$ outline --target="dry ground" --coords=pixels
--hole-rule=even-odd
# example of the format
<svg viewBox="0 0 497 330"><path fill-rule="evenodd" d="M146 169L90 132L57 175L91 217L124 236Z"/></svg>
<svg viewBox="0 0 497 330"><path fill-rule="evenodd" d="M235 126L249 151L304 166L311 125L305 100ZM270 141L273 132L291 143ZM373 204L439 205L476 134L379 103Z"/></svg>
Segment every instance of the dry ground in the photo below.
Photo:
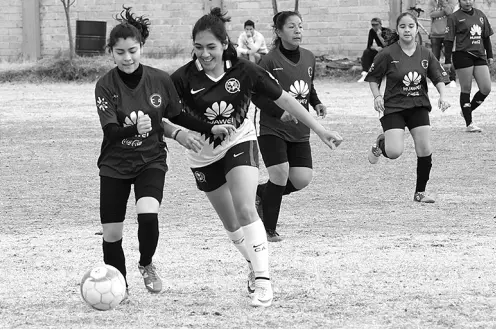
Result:
<svg viewBox="0 0 497 330"><path fill-rule="evenodd" d="M0 163L1 174L0 213L0 328L495 328L495 169L495 83L492 94L475 114L475 122L485 130L482 134L464 134L458 104L458 89L450 89L448 94L453 107L443 114L436 108L432 112L434 163L428 190L438 201L433 205L420 205L412 202L416 160L411 137L406 133L405 154L394 162L383 159L374 167L367 162L366 151L377 135L379 127L367 85L318 81L316 85L319 95L332 113L321 123L340 132L345 140L337 151L328 150L313 134L312 138L315 178L309 187L284 199L279 230L285 241L270 244L270 261L275 290L274 305L266 309L251 309L245 293L245 264L226 236L221 224L204 196L197 190L181 149L173 140L170 144L172 168L166 178L165 196L160 214L161 236L156 257L166 288L160 295L147 294L137 270L138 250L134 205L129 202L124 241L131 294L131 302L106 313L88 308L79 297L79 282L85 271L102 260L98 205L99 184L96 164L102 136L93 99L93 84L0 84ZM261 181L268 176L261 167Z"/></svg>

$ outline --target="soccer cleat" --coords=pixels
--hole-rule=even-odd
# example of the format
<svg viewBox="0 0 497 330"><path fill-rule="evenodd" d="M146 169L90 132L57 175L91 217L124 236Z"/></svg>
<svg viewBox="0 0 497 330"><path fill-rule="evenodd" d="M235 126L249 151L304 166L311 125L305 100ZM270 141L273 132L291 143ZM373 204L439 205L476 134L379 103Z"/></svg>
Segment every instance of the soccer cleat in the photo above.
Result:
<svg viewBox="0 0 497 330"><path fill-rule="evenodd" d="M482 130L482 129L472 123L470 125L466 127L465 131L468 132L474 133L475 132L481 132Z"/></svg>
<svg viewBox="0 0 497 330"><path fill-rule="evenodd" d="M266 230L267 237L267 241L272 242L279 242L283 240L280 236L276 231L276 230L275 230L270 229Z"/></svg>
<svg viewBox="0 0 497 330"><path fill-rule="evenodd" d="M250 297L251 297L254 295L255 291L255 274L253 270L251 269L248 275L247 284L247 290Z"/></svg>
<svg viewBox="0 0 497 330"><path fill-rule="evenodd" d="M268 307L272 304L273 296L273 292L270 280L264 279L256 279L255 282L255 292L252 297L251 306L256 307Z"/></svg>
<svg viewBox="0 0 497 330"><path fill-rule="evenodd" d="M368 159L371 164L375 164L379 161L379 157L382 155L382 151L380 147L379 147L381 139L382 140L384 140L384 134L382 133L380 134L379 134L376 140L376 142L370 149L368 153Z"/></svg>
<svg viewBox="0 0 497 330"><path fill-rule="evenodd" d="M145 266L138 265L139 270L143 278L145 286L148 290L149 291L153 293L159 293L162 289L162 281L157 273L155 266L151 262L149 265Z"/></svg>
<svg viewBox="0 0 497 330"><path fill-rule="evenodd" d="M262 202L262 198L258 195L256 193L256 199L255 203L256 209L260 219L263 221L263 215Z"/></svg>
<svg viewBox="0 0 497 330"><path fill-rule="evenodd" d="M425 192L416 192L414 195L414 200L415 202L426 203L435 203L435 200L427 196L426 196Z"/></svg>

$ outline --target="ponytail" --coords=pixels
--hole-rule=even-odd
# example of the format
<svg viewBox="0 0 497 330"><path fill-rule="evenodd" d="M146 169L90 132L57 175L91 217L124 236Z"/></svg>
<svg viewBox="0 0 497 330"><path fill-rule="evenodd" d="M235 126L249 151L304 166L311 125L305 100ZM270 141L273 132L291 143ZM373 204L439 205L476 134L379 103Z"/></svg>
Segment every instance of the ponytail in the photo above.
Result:
<svg viewBox="0 0 497 330"><path fill-rule="evenodd" d="M135 16L131 11L131 7L125 7L123 4L123 9L120 14L113 17L120 23L111 30L109 37L108 43L106 47L111 51L118 39L122 38L125 39L129 38L133 38L142 45L144 44L149 35L150 20L142 16Z"/></svg>

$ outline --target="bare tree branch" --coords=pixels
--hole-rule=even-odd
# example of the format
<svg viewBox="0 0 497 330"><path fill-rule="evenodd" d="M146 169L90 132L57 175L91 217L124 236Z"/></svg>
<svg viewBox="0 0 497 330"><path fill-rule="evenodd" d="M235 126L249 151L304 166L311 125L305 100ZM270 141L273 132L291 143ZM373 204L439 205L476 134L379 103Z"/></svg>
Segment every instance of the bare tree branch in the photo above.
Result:
<svg viewBox="0 0 497 330"><path fill-rule="evenodd" d="M295 0L295 10L294 11L298 13L299 4L299 0Z"/></svg>
<svg viewBox="0 0 497 330"><path fill-rule="evenodd" d="M272 6L274 15L276 15L278 12L277 0L272 0Z"/></svg>
<svg viewBox="0 0 497 330"><path fill-rule="evenodd" d="M65 12L67 26L69 43L69 58L72 60L74 56L75 51L74 42L72 37L72 33L70 17L70 7L74 4L76 0L60 0L63 5Z"/></svg>

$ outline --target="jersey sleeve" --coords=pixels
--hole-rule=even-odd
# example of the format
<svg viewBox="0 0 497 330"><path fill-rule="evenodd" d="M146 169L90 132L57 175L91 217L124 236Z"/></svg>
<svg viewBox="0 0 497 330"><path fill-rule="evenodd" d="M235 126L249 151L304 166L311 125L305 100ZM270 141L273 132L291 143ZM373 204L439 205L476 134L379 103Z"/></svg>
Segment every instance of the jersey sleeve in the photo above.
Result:
<svg viewBox="0 0 497 330"><path fill-rule="evenodd" d="M103 128L107 125L112 123L115 124L120 124L118 120L116 106L113 101L112 94L100 81L96 83L95 92L95 98L97 110L100 119L101 127Z"/></svg>
<svg viewBox="0 0 497 330"><path fill-rule="evenodd" d="M431 80L434 85L436 85L441 82L445 83L449 83L449 78L447 72L446 72L441 64L434 55L431 51L428 51L429 56L429 60L427 73L427 77Z"/></svg>
<svg viewBox="0 0 497 330"><path fill-rule="evenodd" d="M376 55L374 59L373 63L370 68L364 81L371 82L375 82L379 84L381 83L382 79L386 73L387 69L388 61L388 51L384 50Z"/></svg>
<svg viewBox="0 0 497 330"><path fill-rule="evenodd" d="M163 114L163 118L171 118L177 116L182 110L182 105L178 94L175 86L170 76L166 74L164 81L165 88L168 94L168 103L165 108L165 113Z"/></svg>
<svg viewBox="0 0 497 330"><path fill-rule="evenodd" d="M489 21L488 20L487 16L483 15L484 21L484 29L482 33L482 38L486 38L491 36L495 33L494 32L491 26Z"/></svg>
<svg viewBox="0 0 497 330"><path fill-rule="evenodd" d="M274 101L278 99L282 94L283 90L274 76L270 72L266 70L262 67L255 65L253 65L255 77L253 91L255 94L259 94L268 98Z"/></svg>
<svg viewBox="0 0 497 330"><path fill-rule="evenodd" d="M447 19L447 23L445 31L445 35L444 39L453 42L455 38L456 26L455 24L456 20L455 14L450 14Z"/></svg>

